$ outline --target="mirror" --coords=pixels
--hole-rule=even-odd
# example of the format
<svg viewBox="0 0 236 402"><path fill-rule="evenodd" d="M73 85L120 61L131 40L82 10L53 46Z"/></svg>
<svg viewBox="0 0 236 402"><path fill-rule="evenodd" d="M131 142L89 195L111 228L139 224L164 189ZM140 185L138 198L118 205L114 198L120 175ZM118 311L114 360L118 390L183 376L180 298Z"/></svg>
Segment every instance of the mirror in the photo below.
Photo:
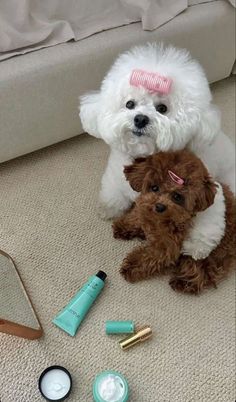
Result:
<svg viewBox="0 0 236 402"><path fill-rule="evenodd" d="M18 336L29 339L36 339L42 336L43 332L40 324L25 288L12 258L4 252L0 250L0 332Z"/></svg>

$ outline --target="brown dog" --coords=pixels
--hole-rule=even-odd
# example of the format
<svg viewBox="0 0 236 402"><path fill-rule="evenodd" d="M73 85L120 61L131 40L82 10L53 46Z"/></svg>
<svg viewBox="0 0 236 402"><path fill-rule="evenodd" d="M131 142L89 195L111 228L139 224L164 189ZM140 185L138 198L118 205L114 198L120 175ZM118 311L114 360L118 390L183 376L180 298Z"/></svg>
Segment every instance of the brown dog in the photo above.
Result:
<svg viewBox="0 0 236 402"><path fill-rule="evenodd" d="M235 198L227 186L222 186L225 202L225 233L220 243L207 258L196 260L189 256L181 255L182 246L191 228L194 218L198 212L205 210L214 203L217 186L210 177L207 170L201 161L191 152L185 150L176 152L160 153L144 158L137 159L133 164L124 168L125 176L134 190L141 193L138 197L132 209L113 222L113 233L115 238L128 239L138 237L146 240L145 244L133 250L124 260L120 272L129 282L135 282L155 275L168 273L172 275L170 282L172 289L192 293L198 293L204 288L215 286L221 279L225 277L232 267L232 263L236 256L236 210Z"/></svg>

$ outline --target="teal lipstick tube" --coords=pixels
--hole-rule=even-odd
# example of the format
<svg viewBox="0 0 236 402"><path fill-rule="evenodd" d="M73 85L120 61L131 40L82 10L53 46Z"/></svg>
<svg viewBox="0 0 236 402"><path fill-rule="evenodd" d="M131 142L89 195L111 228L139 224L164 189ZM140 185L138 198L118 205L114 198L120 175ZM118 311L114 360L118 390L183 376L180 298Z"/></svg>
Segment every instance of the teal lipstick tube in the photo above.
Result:
<svg viewBox="0 0 236 402"><path fill-rule="evenodd" d="M91 276L85 284L76 294L71 300L65 308L53 319L53 323L61 329L70 335L75 336L78 329L83 320L94 302L101 292L104 287L105 283L106 275L103 271L99 271L96 275Z"/></svg>

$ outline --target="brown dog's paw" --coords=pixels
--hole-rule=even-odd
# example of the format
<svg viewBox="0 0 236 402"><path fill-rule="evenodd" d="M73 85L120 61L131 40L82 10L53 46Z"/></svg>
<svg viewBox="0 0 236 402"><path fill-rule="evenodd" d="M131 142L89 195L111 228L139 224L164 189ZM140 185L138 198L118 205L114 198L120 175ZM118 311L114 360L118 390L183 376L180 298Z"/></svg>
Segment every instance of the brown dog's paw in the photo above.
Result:
<svg viewBox="0 0 236 402"><path fill-rule="evenodd" d="M142 229L140 229L136 231L136 236L134 236L141 240L146 240L146 238L145 234Z"/></svg>
<svg viewBox="0 0 236 402"><path fill-rule="evenodd" d="M133 283L138 281L141 279L139 274L138 265L137 267L138 261L135 261L135 258L126 258L123 262L121 267L120 270L121 275L125 278L126 281Z"/></svg>
<svg viewBox="0 0 236 402"><path fill-rule="evenodd" d="M135 282L132 272L132 267L130 267L127 263L123 263L120 270L120 274L124 277L125 280L132 283Z"/></svg>
<svg viewBox="0 0 236 402"><path fill-rule="evenodd" d="M113 232L113 237L116 239L130 240L136 237L137 237L144 240L145 239L145 235L141 228L140 229L136 228L132 229L127 229L121 222L117 221L115 221L112 226Z"/></svg>
<svg viewBox="0 0 236 402"><path fill-rule="evenodd" d="M131 239L135 236L132 235L132 232L128 231L121 225L120 226L118 222L114 222L112 226L113 232L113 237L116 239L130 240Z"/></svg>
<svg viewBox="0 0 236 402"><path fill-rule="evenodd" d="M173 290L176 291L186 293L197 294L199 293L199 289L197 285L192 283L192 282L182 279L176 278L172 278L169 282L170 285Z"/></svg>

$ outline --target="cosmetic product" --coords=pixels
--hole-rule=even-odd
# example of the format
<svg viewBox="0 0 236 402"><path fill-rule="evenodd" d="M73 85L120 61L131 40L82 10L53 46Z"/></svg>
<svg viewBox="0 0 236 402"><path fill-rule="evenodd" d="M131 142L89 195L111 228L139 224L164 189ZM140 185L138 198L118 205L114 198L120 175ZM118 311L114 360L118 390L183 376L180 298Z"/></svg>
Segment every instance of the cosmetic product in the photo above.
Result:
<svg viewBox="0 0 236 402"><path fill-rule="evenodd" d="M93 385L93 396L95 402L127 402L129 397L129 389L128 384L125 378L119 373L110 369L109 371L105 371L99 374L96 378Z"/></svg>
<svg viewBox="0 0 236 402"><path fill-rule="evenodd" d="M69 395L71 391L72 385L72 379L70 374L67 369L61 366L50 366L44 370L41 374L39 378L38 384L39 390L42 396L48 401L55 401L60 402L65 400Z"/></svg>
<svg viewBox="0 0 236 402"><path fill-rule="evenodd" d="M149 326L145 326L138 330L135 334L131 335L120 341L119 340L119 344L122 350L125 350L133 346L138 343L142 342L148 339L152 336L152 331L150 327Z"/></svg>
<svg viewBox="0 0 236 402"><path fill-rule="evenodd" d="M135 325L134 327L134 322L130 320L126 320L128 321L106 321L105 326L106 335L107 334L122 334L134 333Z"/></svg>
<svg viewBox="0 0 236 402"><path fill-rule="evenodd" d="M77 333L78 328L89 310L96 299L101 292L105 284L106 275L103 271L99 271L96 275L92 276L89 280L77 294L73 298L63 310L53 319L53 323L61 329L68 333L69 335L73 336Z"/></svg>

